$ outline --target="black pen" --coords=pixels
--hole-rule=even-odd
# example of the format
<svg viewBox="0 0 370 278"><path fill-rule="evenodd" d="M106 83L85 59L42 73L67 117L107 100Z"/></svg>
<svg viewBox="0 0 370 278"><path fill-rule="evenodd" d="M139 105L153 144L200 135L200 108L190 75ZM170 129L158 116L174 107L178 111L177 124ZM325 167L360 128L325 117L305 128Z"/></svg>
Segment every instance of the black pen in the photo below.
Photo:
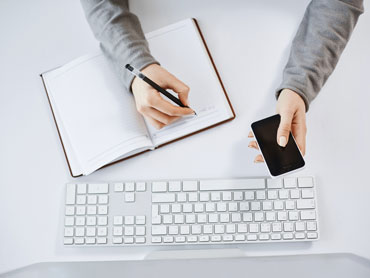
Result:
<svg viewBox="0 0 370 278"><path fill-rule="evenodd" d="M125 68L127 69L133 74L137 77L141 79L151 86L159 92L164 95L172 101L181 107L187 108L191 108L182 103L180 100L164 89L153 81L147 77L142 73L138 70L129 64L126 64ZM193 109L194 115L197 115L195 111Z"/></svg>

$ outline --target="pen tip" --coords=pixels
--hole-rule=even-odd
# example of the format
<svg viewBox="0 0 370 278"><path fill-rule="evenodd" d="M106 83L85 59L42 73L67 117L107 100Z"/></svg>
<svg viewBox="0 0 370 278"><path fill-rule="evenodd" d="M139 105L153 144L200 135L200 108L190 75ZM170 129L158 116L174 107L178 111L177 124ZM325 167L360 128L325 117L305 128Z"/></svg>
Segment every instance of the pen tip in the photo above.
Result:
<svg viewBox="0 0 370 278"><path fill-rule="evenodd" d="M194 116L197 116L197 114L193 109Z"/></svg>
<svg viewBox="0 0 370 278"><path fill-rule="evenodd" d="M126 69L131 70L133 69L131 65L130 64L126 64L125 67Z"/></svg>

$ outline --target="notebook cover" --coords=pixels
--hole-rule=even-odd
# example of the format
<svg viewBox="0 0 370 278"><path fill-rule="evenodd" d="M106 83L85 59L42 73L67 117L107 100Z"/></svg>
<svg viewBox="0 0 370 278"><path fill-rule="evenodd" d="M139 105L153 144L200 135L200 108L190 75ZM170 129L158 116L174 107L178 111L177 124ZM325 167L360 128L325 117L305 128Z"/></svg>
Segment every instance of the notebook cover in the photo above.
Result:
<svg viewBox="0 0 370 278"><path fill-rule="evenodd" d="M194 132L184 136L178 138L163 144L157 147L158 148L169 144L201 132L232 120L235 118L235 113L228 96L222 81L216 67L207 45L202 33L201 32L199 25L196 19L192 18L192 19L196 26L199 33L208 55L216 74L229 105L233 115L231 118L225 120L207 127ZM49 104L57 130L58 134L63 150L68 166L69 171L72 177L76 178L84 175L82 173L78 175L73 175L73 174L66 150L64 145L58 125L56 119L52 105L49 96L45 83L43 76L43 74L40 74ZM98 169L96 171L111 165L118 163L146 152L150 151L150 149L143 151L116 161L109 163Z"/></svg>

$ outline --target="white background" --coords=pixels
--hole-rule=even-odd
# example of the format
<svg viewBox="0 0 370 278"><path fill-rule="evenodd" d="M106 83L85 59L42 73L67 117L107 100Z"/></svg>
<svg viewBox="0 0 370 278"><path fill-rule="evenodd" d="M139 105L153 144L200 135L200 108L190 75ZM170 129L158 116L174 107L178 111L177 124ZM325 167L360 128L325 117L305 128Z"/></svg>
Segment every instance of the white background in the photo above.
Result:
<svg viewBox="0 0 370 278"><path fill-rule="evenodd" d="M79 1L72 0L60 1L23 1L1 0L0 8L0 273L39 261L143 259L150 251L171 248L64 248L61 244L61 216L63 209L64 183L72 181L42 85L39 74L96 49L97 44L84 17ZM256 153L247 147L250 122L275 113L274 90L281 80L282 70L287 60L290 44L309 1L284 0L248 1L200 1L192 0L174 1L168 0L131 2L132 11L138 15L146 32L189 17L198 19L200 26L235 110L237 118L229 123L97 172L87 177L79 178L75 182L171 178L209 178L263 176L268 175L263 165L254 165L253 160ZM321 241L311 243L256 244L238 246L248 255L260 255L339 252L350 252L370 258L369 221L370 201L369 160L370 124L370 78L369 74L370 56L370 13L364 13L336 69L307 114L308 125L306 167L304 174L316 175L320 213Z"/></svg>

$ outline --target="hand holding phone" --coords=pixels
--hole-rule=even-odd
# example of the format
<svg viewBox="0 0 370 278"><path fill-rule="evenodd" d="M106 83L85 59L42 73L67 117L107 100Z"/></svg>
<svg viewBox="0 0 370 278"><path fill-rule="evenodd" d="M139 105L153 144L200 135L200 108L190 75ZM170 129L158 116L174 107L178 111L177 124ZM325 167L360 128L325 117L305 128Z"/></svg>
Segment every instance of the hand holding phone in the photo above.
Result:
<svg viewBox="0 0 370 278"><path fill-rule="evenodd" d="M275 177L305 168L305 162L299 149L291 132L290 131L288 142L285 147L279 146L276 139L277 137L277 132L280 122L280 115L275 115L253 123L252 123L251 127L259 148L265 161L271 177Z"/></svg>

